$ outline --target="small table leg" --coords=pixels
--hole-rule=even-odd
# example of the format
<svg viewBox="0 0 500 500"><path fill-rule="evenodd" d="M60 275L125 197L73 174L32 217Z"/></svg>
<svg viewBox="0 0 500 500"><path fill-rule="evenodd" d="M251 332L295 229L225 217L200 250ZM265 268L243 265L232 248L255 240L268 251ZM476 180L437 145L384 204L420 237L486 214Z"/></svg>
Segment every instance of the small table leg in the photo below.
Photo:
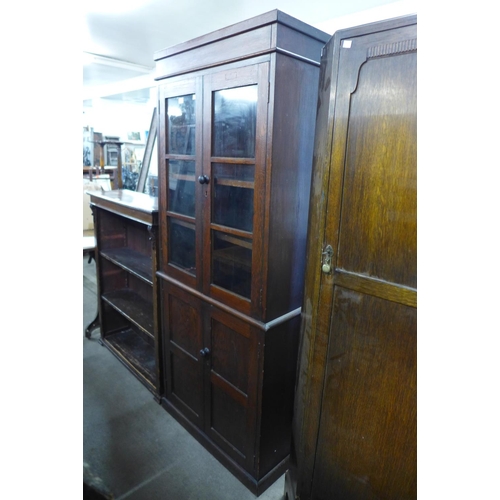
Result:
<svg viewBox="0 0 500 500"><path fill-rule="evenodd" d="M100 327L99 318L99 314L97 314L95 318L88 326L85 331L85 337L89 339L91 338L91 335L92 331L99 327Z"/></svg>

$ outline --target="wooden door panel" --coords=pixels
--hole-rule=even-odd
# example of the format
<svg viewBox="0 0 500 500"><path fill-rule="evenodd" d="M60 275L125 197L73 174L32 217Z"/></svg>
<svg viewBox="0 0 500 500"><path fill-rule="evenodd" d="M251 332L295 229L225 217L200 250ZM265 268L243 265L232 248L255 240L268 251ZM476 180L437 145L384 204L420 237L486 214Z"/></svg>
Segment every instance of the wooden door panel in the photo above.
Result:
<svg viewBox="0 0 500 500"><path fill-rule="evenodd" d="M226 449L231 450L233 456L240 462L245 462L248 452L247 443L248 439L246 427L247 413L246 407L242 405L234 399L225 390L212 384L211 399L211 427L210 431L212 435L217 434L219 445L221 442L221 437Z"/></svg>
<svg viewBox="0 0 500 500"><path fill-rule="evenodd" d="M246 395L248 394L248 387L249 381L248 377L249 355L250 346L249 331L249 326L242 332L238 332L217 320L212 319L211 328L212 353L211 370L220 377Z"/></svg>
<svg viewBox="0 0 500 500"><path fill-rule="evenodd" d="M400 500L416 498L416 366L416 309L411 307L342 288L335 287L333 323L336 332L331 337L328 353L324 392L326 396L322 413L313 487L313 498L320 500L347 499L351 500L392 499Z"/></svg>
<svg viewBox="0 0 500 500"><path fill-rule="evenodd" d="M171 377L171 390L169 395L172 403L181 409L186 416L198 423L200 427L203 413L203 388L200 382L200 370L196 361L187 357L181 353L171 350L170 355Z"/></svg>
<svg viewBox="0 0 500 500"><path fill-rule="evenodd" d="M312 216L313 227L323 220L322 252L332 247L331 267L325 260L310 272L321 275L313 309L315 327L310 329L306 322L306 351L300 358L310 379L306 388L312 391L296 414L308 420L304 431L295 426L310 441L299 444L300 461L297 483L301 497L317 500L399 500L416 498L416 309L417 302L416 217L416 99L416 24L411 19L347 30L337 36L327 49L335 67L330 75L324 75L322 84L330 86L330 98L334 97L334 104L328 112L331 136L326 143L324 130L316 144L328 143L328 152L321 151L329 175L321 190L327 190L326 211Z"/></svg>
<svg viewBox="0 0 500 500"><path fill-rule="evenodd" d="M390 57L369 59L361 68L356 89L351 97L346 157L342 213L337 266L341 269L398 284L416 288L416 135L417 131L416 102L416 52Z"/></svg>
<svg viewBox="0 0 500 500"><path fill-rule="evenodd" d="M203 376L203 365L199 358L199 352L202 347L201 309L199 303L183 291L175 289L175 294L167 292L173 288L167 287L166 299L167 323L166 363L167 361L166 375L167 398L176 406L192 421L199 427L203 428L203 407L204 401L202 380Z"/></svg>
<svg viewBox="0 0 500 500"><path fill-rule="evenodd" d="M196 359L202 343L202 335L200 325L200 320L199 311L192 305L186 302L178 297L173 295L169 295L168 305L169 309L169 322L170 342L174 344Z"/></svg>
<svg viewBox="0 0 500 500"><path fill-rule="evenodd" d="M254 433L256 426L255 415L257 383L256 385L258 357L256 352L257 346L255 335L249 324L213 308L210 314L209 325L211 352L208 366L209 366L207 393L211 395L206 410L206 431L216 443L238 462L250 471L253 466Z"/></svg>

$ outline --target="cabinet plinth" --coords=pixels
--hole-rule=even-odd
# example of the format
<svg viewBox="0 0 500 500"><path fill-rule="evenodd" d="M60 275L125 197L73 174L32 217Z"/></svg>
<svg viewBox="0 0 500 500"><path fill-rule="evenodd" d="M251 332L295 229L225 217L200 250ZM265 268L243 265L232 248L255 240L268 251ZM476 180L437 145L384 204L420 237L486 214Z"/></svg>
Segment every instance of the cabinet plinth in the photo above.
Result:
<svg viewBox="0 0 500 500"><path fill-rule="evenodd" d="M252 491L260 494L286 470L290 446L292 408L305 261L305 247L321 49L330 36L277 10L157 53L159 183L160 267L163 351L165 368L163 406Z"/></svg>

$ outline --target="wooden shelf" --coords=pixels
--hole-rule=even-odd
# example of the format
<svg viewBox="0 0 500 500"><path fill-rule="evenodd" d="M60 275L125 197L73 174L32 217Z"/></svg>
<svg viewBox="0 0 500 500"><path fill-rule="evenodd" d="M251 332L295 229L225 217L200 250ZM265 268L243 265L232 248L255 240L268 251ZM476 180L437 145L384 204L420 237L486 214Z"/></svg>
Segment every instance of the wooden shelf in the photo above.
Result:
<svg viewBox="0 0 500 500"><path fill-rule="evenodd" d="M156 239L158 224L157 198L138 192L127 190L113 190L105 192L89 192L93 209L96 244L96 266L98 281L98 310L101 333L100 342L104 345L159 399L163 390L161 356L161 341L158 334L160 321L156 275L158 261Z"/></svg>
<svg viewBox="0 0 500 500"><path fill-rule="evenodd" d="M243 247L235 247L237 246L219 250L214 251L214 260L217 260L221 262L231 262L236 264L243 269L251 270L251 259L248 258L248 254Z"/></svg>
<svg viewBox="0 0 500 500"><path fill-rule="evenodd" d="M150 384L154 385L155 377L155 357L154 346L148 342L138 333L132 328L128 328L117 332L108 334L102 342L113 350L126 362L125 364L131 367L146 379Z"/></svg>
<svg viewBox="0 0 500 500"><path fill-rule="evenodd" d="M100 252L100 255L129 272L151 284L153 279L152 272L152 264L151 257L125 247L121 248L108 249Z"/></svg>
<svg viewBox="0 0 500 500"><path fill-rule="evenodd" d="M186 181L195 182L195 175L185 174L179 174L171 173L170 172L169 177L176 180L181 180Z"/></svg>
<svg viewBox="0 0 500 500"><path fill-rule="evenodd" d="M154 322L152 304L133 291L128 289L123 289L103 294L102 299L113 307L126 318L154 339Z"/></svg>
<svg viewBox="0 0 500 500"><path fill-rule="evenodd" d="M239 188L250 189L254 189L254 182L252 181L248 181L235 179L221 178L216 178L215 180L215 184L225 186L235 187Z"/></svg>
<svg viewBox="0 0 500 500"><path fill-rule="evenodd" d="M251 241L245 241L237 237L227 234L222 233L218 231L217 236L218 239L231 243L239 247L242 247L251 250L253 246Z"/></svg>

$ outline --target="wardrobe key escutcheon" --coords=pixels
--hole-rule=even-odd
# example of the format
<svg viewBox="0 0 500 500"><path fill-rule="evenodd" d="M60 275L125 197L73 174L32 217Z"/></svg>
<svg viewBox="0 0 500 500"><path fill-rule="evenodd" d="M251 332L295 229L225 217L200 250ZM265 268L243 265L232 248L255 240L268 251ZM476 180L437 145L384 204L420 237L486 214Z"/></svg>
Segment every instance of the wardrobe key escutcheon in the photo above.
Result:
<svg viewBox="0 0 500 500"><path fill-rule="evenodd" d="M333 255L333 249L331 245L327 245L324 252L321 254L325 257L323 257L322 270L323 273L328 274L330 273L332 268L331 264Z"/></svg>

